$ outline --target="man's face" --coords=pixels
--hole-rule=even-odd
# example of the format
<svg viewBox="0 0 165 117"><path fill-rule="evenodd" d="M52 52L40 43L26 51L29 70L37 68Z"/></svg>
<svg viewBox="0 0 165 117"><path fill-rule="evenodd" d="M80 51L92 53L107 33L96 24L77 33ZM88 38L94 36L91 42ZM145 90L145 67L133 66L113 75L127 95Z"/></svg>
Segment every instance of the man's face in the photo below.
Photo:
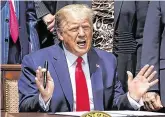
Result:
<svg viewBox="0 0 165 117"><path fill-rule="evenodd" d="M77 56L81 56L88 52L89 48L90 50L91 45L93 29L89 20L87 17L84 17L78 14L73 14L69 13L66 17L67 20L62 23L62 32L60 34L60 39L63 41L65 48L75 55Z"/></svg>

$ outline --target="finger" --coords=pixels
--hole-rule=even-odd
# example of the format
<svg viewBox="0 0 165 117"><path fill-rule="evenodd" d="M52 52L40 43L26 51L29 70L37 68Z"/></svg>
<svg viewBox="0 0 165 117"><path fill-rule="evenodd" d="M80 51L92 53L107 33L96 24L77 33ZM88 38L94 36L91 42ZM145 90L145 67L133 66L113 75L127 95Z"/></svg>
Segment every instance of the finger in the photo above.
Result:
<svg viewBox="0 0 165 117"><path fill-rule="evenodd" d="M46 68L42 68L41 70L42 74L44 72L46 72Z"/></svg>
<svg viewBox="0 0 165 117"><path fill-rule="evenodd" d="M133 74L129 71L127 71L128 79L128 84L130 84L130 83L133 79Z"/></svg>
<svg viewBox="0 0 165 117"><path fill-rule="evenodd" d="M155 111L159 110L160 107L159 106L157 103L156 97L156 93L154 91L154 95L149 95L150 97L150 104L154 107L150 109L153 109L151 110Z"/></svg>
<svg viewBox="0 0 165 117"><path fill-rule="evenodd" d="M51 30L54 26L55 21L54 21L48 25L47 28L49 30Z"/></svg>
<svg viewBox="0 0 165 117"><path fill-rule="evenodd" d="M41 77L40 76L39 69L37 69L36 72L36 76L41 83Z"/></svg>
<svg viewBox="0 0 165 117"><path fill-rule="evenodd" d="M149 83L149 87L151 87L157 83L158 83L159 80L157 79Z"/></svg>
<svg viewBox="0 0 165 117"><path fill-rule="evenodd" d="M47 80L53 81L51 80L53 80L51 76L49 71L47 71Z"/></svg>
<svg viewBox="0 0 165 117"><path fill-rule="evenodd" d="M38 67L39 73L39 75L42 80L42 70L41 66Z"/></svg>
<svg viewBox="0 0 165 117"><path fill-rule="evenodd" d="M158 111L161 107L157 102L157 101L153 102L152 104L154 108L153 111Z"/></svg>
<svg viewBox="0 0 165 117"><path fill-rule="evenodd" d="M150 66L144 74L144 78L145 76L146 78L151 74L154 67L153 65L151 66Z"/></svg>
<svg viewBox="0 0 165 117"><path fill-rule="evenodd" d="M155 110L154 106L154 102L153 101L149 101L148 104L149 107L151 111Z"/></svg>
<svg viewBox="0 0 165 117"><path fill-rule="evenodd" d="M144 66L137 75L137 76L141 76L144 75L144 74L149 67L148 63L147 65Z"/></svg>
<svg viewBox="0 0 165 117"><path fill-rule="evenodd" d="M154 78L157 73L155 70L153 73L152 71L152 73L147 79L149 83L153 78Z"/></svg>
<svg viewBox="0 0 165 117"><path fill-rule="evenodd" d="M156 101L159 107L162 108L163 108L163 106L161 102L160 96L157 94L156 99Z"/></svg>
<svg viewBox="0 0 165 117"><path fill-rule="evenodd" d="M40 79L39 72L38 68L36 71L36 76L39 80Z"/></svg>
<svg viewBox="0 0 165 117"><path fill-rule="evenodd" d="M144 102L144 108L149 111L151 111L150 106L149 108L148 102Z"/></svg>
<svg viewBox="0 0 165 117"><path fill-rule="evenodd" d="M40 92L42 93L44 90L42 83L39 81L37 77L35 78L36 84Z"/></svg>
<svg viewBox="0 0 165 117"><path fill-rule="evenodd" d="M49 31L52 32L54 31L54 27Z"/></svg>

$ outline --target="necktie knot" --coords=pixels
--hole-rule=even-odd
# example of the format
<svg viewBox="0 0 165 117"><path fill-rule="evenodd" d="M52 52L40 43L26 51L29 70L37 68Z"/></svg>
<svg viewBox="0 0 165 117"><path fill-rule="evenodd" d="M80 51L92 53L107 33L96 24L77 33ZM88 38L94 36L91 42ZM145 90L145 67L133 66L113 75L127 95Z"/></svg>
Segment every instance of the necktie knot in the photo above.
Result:
<svg viewBox="0 0 165 117"><path fill-rule="evenodd" d="M83 57L78 57L76 61L78 63L76 64L81 64L83 59L81 58Z"/></svg>

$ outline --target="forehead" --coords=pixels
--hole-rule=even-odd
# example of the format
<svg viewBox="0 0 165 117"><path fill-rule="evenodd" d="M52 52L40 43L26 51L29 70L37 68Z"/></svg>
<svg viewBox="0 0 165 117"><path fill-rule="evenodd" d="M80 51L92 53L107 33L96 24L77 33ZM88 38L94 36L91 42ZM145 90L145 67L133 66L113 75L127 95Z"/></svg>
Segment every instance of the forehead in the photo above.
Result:
<svg viewBox="0 0 165 117"><path fill-rule="evenodd" d="M68 23L66 24L85 24L89 23L90 25L90 20L88 15L84 13L79 12L81 13L75 12L69 12L65 14L65 21L63 21Z"/></svg>

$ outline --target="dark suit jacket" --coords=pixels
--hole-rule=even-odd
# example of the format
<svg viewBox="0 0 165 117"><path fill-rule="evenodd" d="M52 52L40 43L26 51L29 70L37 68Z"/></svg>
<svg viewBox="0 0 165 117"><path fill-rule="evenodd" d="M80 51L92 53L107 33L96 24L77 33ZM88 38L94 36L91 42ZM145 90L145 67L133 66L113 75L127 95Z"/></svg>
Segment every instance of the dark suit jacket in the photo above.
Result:
<svg viewBox="0 0 165 117"><path fill-rule="evenodd" d="M142 44L143 32L144 25L148 7L148 1L115 1L115 7L114 5L115 10L114 15L115 15L114 22L115 27L114 30L114 52L127 53L135 53L138 45Z"/></svg>
<svg viewBox="0 0 165 117"><path fill-rule="evenodd" d="M87 4L90 8L92 4L92 1L76 1L72 0L74 1L35 1L36 12L37 14L37 18L41 18L45 15L49 13L53 14L53 15L59 10L63 7L70 4Z"/></svg>
<svg viewBox="0 0 165 117"><path fill-rule="evenodd" d="M142 51L142 60L141 62L143 67L146 64L154 65L155 70L158 72L156 77L154 78L158 78L160 83L160 86L158 86L158 84L153 86L150 90L154 90L159 91L161 95L161 99L164 106L165 106L165 88L164 90L165 82L165 2L163 1L151 1L151 3L150 3L147 15L146 22L144 30L144 37Z"/></svg>
<svg viewBox="0 0 165 117"><path fill-rule="evenodd" d="M15 4L17 17L19 21L19 40L21 51L21 55L20 59L22 60L25 55L29 53L29 42L28 37L29 37L27 32L26 17L26 12L27 8L26 6L26 2L22 1L16 1L14 2ZM2 54L1 53L2 57L2 63L5 64L8 62L9 46L9 41L11 41L9 30L9 26L8 24L10 19L9 18L9 6L8 1L1 1L1 27L2 31L1 40L2 52L1 50Z"/></svg>
<svg viewBox="0 0 165 117"><path fill-rule="evenodd" d="M63 50L60 43L60 46L56 45L40 50L39 51L26 56L23 61L22 66L22 73L19 82L19 108L21 112L24 111L42 111L41 107L39 105L39 92L35 82L35 71L38 67L39 66L44 66L44 61L48 59L49 67L50 68L48 68L53 79L55 84L54 92L50 103L50 112L73 111L73 94L71 82L67 64L64 51ZM110 53L97 49L91 48L87 55L88 57L90 73L92 88L93 93L94 109L96 110L100 110L123 109L133 109L129 103L126 94L123 94L123 91L120 83L117 78L116 67L116 60L114 56Z"/></svg>

